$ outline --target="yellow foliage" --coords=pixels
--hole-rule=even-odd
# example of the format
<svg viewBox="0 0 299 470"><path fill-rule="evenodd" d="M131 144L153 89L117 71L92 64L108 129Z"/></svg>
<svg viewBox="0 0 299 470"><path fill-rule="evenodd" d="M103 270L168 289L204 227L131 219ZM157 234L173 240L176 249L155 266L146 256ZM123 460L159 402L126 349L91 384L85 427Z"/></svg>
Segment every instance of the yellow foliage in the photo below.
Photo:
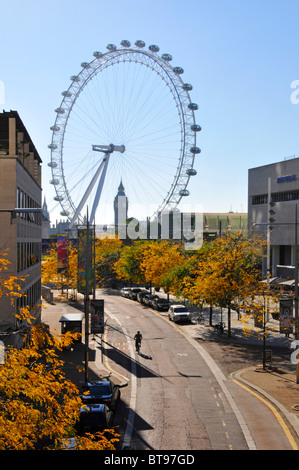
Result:
<svg viewBox="0 0 299 470"><path fill-rule="evenodd" d="M9 268L7 267L11 262L4 257L7 256L7 252L2 252L0 259L0 297L5 296L10 297L12 305L15 297L22 297L21 290L21 284L24 280L24 278L19 277L11 275L6 277L4 272Z"/></svg>
<svg viewBox="0 0 299 470"><path fill-rule="evenodd" d="M159 242L148 242L145 247L142 261L140 265L141 270L144 274L145 280L152 283L157 286L163 286L163 277L173 268L181 264L184 259L183 253L181 245L164 240Z"/></svg>
<svg viewBox="0 0 299 470"><path fill-rule="evenodd" d="M5 364L0 367L0 450L21 450L45 448L69 448L65 444L70 437L75 437L74 427L79 415L82 404L77 388L73 383L66 379L63 369L63 363L58 357L57 351L63 347L63 341L57 337L53 337L49 334L45 325L32 327L28 346L22 350L10 349L5 359ZM111 441L104 435L92 436L76 437L77 448L84 449L114 449L114 442L117 437L113 432Z"/></svg>
<svg viewBox="0 0 299 470"><path fill-rule="evenodd" d="M82 404L77 387L70 381L66 379L64 371L64 362L60 360L58 355L64 348L72 343L78 336L70 334L50 336L47 325L33 325L27 329L26 347L19 350L15 348L6 349L5 363L0 366L0 450L59 449L69 447L62 444L71 437L75 437L78 449L113 449L118 436L111 430L112 439L108 439L106 435L76 437L75 433L75 425L79 418ZM20 288L19 279L12 276L4 280L0 275L0 296L5 295L12 296L19 295ZM30 315L28 307L20 311L20 316L30 322ZM8 262L5 258L0 258L0 272L6 270Z"/></svg>

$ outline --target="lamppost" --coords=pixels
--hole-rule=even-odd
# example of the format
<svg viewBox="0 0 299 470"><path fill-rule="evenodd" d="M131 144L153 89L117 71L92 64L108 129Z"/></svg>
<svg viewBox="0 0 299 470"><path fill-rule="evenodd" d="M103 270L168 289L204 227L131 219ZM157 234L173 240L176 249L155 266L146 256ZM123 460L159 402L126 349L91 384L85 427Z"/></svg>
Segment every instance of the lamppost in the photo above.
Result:
<svg viewBox="0 0 299 470"><path fill-rule="evenodd" d="M94 283L91 278L94 274L94 261L95 261L93 252L94 248L94 240L95 236L94 231L94 225L91 226L89 221L88 208L87 209L86 225L81 226L77 226L78 234L78 268L80 268L80 272L78 272L78 292L84 293L84 307L85 329L85 383L89 382L88 381L89 347L89 342L90 324L89 320L90 308L90 295L93 290L93 297L95 297Z"/></svg>

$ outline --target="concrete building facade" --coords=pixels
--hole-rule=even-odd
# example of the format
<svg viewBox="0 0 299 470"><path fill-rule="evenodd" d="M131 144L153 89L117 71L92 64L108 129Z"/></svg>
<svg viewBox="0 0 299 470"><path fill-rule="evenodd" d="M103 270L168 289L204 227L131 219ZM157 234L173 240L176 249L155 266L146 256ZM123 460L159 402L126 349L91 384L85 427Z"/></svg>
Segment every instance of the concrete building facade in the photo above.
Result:
<svg viewBox="0 0 299 470"><path fill-rule="evenodd" d="M299 206L299 158L284 159L283 161L250 169L248 173L248 229L267 237L267 228L270 227L269 236L269 243L271 247L271 258L270 267L272 276L277 276L277 266L290 266L295 264L295 254L296 228L295 221ZM297 229L297 238L299 233Z"/></svg>
<svg viewBox="0 0 299 470"><path fill-rule="evenodd" d="M13 304L4 296L0 297L0 339L3 334L3 340L20 346L22 339L21 331L26 325L16 317L16 313L22 307L29 306L36 321L40 321L41 277L41 227L42 217L41 213L21 213L11 212L18 208L29 208L36 209L41 208L42 189L41 184L41 159L20 117L16 111L0 113L0 210L5 212L0 212L0 253L6 252L6 258L9 262L5 276L13 275L25 279L21 284L21 296L15 299Z"/></svg>

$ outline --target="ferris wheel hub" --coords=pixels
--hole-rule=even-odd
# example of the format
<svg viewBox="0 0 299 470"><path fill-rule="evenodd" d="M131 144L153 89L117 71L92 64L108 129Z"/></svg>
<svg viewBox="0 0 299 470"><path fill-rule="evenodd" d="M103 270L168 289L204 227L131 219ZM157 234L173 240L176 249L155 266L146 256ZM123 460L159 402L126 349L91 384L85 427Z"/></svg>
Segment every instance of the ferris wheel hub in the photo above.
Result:
<svg viewBox="0 0 299 470"><path fill-rule="evenodd" d="M117 146L119 145L110 144L109 146L105 145L92 145L92 149L95 151L97 151L107 153L112 153L113 151L117 151L121 153L123 153L125 150L125 146L123 145Z"/></svg>

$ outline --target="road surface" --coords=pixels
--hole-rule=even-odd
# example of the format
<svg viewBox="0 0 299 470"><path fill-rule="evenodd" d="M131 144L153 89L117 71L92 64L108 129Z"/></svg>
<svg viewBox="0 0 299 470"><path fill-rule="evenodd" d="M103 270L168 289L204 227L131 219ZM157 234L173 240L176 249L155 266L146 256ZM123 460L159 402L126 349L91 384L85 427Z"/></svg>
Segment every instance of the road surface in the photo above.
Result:
<svg viewBox="0 0 299 470"><path fill-rule="evenodd" d="M105 365L124 382L128 381L128 387L122 389L121 404L116 414L114 424L119 425L122 449L125 445L137 450L256 450L277 449L290 451L292 447L283 429L269 408L253 394L236 384L231 377L225 376L221 368L192 336L190 326L178 326L159 313L130 300L119 296L101 295L104 299L107 324L102 338L103 358ZM134 336L139 329L143 337L140 354L135 353Z"/></svg>

